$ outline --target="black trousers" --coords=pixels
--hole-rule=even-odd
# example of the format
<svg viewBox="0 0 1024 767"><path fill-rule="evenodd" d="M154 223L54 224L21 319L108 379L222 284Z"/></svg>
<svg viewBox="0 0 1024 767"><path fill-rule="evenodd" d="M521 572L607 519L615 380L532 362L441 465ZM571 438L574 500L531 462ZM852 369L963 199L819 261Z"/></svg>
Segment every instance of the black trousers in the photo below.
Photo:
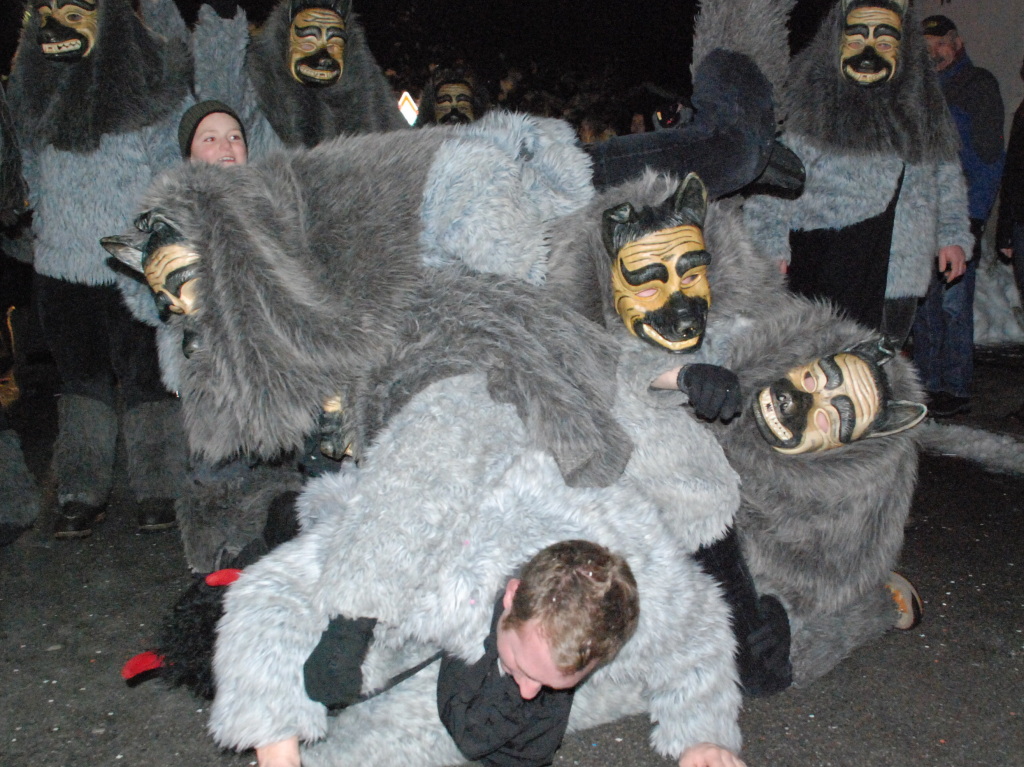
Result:
<svg viewBox="0 0 1024 767"><path fill-rule="evenodd" d="M131 316L116 286L91 286L73 283L36 274L34 284L39 315L45 338L62 378L61 392L96 399L113 407L119 386L125 407L129 409L141 403L161 400L170 396L161 383L154 329Z"/></svg>

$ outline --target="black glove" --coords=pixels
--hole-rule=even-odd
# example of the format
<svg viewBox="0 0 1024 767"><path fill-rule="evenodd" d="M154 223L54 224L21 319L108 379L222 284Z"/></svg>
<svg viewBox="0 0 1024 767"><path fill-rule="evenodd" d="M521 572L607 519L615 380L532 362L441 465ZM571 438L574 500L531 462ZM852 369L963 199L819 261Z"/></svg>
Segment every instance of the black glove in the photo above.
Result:
<svg viewBox="0 0 1024 767"><path fill-rule="evenodd" d="M303 666L304 680L307 696L331 709L343 708L359 701L362 687L361 667L369 648L377 620L373 618L360 618L353 620L338 615L330 621L319 642Z"/></svg>
<svg viewBox="0 0 1024 767"><path fill-rule="evenodd" d="M799 156L779 141L775 140L766 166L761 174L747 187L742 190L746 194L760 194L792 199L799 197L803 190L806 178L805 168Z"/></svg>
<svg viewBox="0 0 1024 767"><path fill-rule="evenodd" d="M727 422L741 413L742 401L739 380L735 373L724 367L702 363L695 363L682 368L677 376L677 387L686 394L698 417L709 421L720 420Z"/></svg>
<svg viewBox="0 0 1024 767"><path fill-rule="evenodd" d="M336 461L342 460L349 445L348 435L345 426L343 413L339 410L333 411L321 411L318 424L319 434L319 449L322 454Z"/></svg>

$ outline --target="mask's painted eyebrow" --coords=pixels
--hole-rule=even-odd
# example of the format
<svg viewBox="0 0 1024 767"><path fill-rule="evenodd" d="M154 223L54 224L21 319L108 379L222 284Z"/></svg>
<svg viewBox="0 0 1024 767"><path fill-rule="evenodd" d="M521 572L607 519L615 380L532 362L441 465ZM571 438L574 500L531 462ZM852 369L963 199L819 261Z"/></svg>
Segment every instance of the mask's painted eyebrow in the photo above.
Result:
<svg viewBox="0 0 1024 767"><path fill-rule="evenodd" d="M846 26L844 31L847 36L862 36L866 38L868 37L869 30L867 24L854 24Z"/></svg>
<svg viewBox="0 0 1024 767"><path fill-rule="evenodd" d="M669 274L668 269L665 264L658 262L647 264L635 270L630 270L620 260L620 272L624 280L631 286L639 286L649 282L656 281L667 282Z"/></svg>
<svg viewBox="0 0 1024 767"><path fill-rule="evenodd" d="M851 398L844 395L840 395L832 399L831 403L838 413L840 421L839 432L839 438L840 442L845 444L852 441L854 432L856 425L856 414L854 404Z"/></svg>
<svg viewBox="0 0 1024 767"><path fill-rule="evenodd" d="M841 369L832 356L819 359L818 363L826 377L826 390L833 390L844 384L844 377Z"/></svg>
<svg viewBox="0 0 1024 767"><path fill-rule="evenodd" d="M901 31L897 28L886 24L879 24L875 29L875 37L884 36L889 36L898 40L902 39Z"/></svg>
<svg viewBox="0 0 1024 767"><path fill-rule="evenodd" d="M711 260L710 253L705 250L699 250L686 253L680 256L676 262L675 268L676 272L680 277L688 271L697 267L709 265Z"/></svg>

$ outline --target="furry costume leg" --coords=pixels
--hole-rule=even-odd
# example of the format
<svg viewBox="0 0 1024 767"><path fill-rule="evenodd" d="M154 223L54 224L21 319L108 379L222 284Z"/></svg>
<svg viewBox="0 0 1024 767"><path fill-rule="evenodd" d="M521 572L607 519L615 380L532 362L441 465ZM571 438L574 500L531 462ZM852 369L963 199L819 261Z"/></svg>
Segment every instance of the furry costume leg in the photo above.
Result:
<svg viewBox="0 0 1024 767"><path fill-rule="evenodd" d="M894 626L900 614L890 593L881 582L877 587L869 590L858 600L844 606L841 612L816 615L807 613L790 612L792 635L791 657L793 661L793 686L808 685L829 671L856 648L872 641Z"/></svg>
<svg viewBox="0 0 1024 767"><path fill-rule="evenodd" d="M57 485L57 500L59 505L76 502L98 507L106 504L111 488L118 425L116 412L110 404L83 395L63 394L58 401L58 414L59 436L54 447L53 459Z"/></svg>
<svg viewBox="0 0 1024 767"><path fill-rule="evenodd" d="M186 449L180 409L176 399L141 403L125 413L122 425L127 459L130 491L136 500L158 499L172 499L178 496L184 479Z"/></svg>
<svg viewBox="0 0 1024 767"><path fill-rule="evenodd" d="M0 501L0 546L4 546L12 542L26 529L32 526L38 516L40 503L38 489L32 475L26 466L19 437L13 429L5 428L0 432ZM6 419L0 412L0 424Z"/></svg>
<svg viewBox="0 0 1024 767"><path fill-rule="evenodd" d="M137 503L137 520L140 531L158 531L173 527L175 519L174 500L179 494L185 478L186 448L180 410L177 400L167 398L155 401L143 402L129 409L124 415L122 425L131 495Z"/></svg>

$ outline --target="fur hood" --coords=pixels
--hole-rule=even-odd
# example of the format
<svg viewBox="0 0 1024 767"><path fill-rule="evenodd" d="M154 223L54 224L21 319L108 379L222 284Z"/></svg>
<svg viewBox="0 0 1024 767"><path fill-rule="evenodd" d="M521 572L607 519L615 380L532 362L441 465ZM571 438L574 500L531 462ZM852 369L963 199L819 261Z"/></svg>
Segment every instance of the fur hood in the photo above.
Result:
<svg viewBox="0 0 1024 767"><path fill-rule="evenodd" d="M311 88L296 81L288 71L288 45L291 20L289 0L281 0L271 13L261 31L252 38L247 53L247 66L261 110L285 145L311 147L323 140L342 134L388 131L408 127L397 107L396 101L368 46L364 31L355 14L351 12L347 18L348 37L345 46L343 74L338 82L326 88Z"/></svg>
<svg viewBox="0 0 1024 767"><path fill-rule="evenodd" d="M804 135L824 148L837 147L849 152L896 154L906 162L915 163L956 160L959 141L936 77L932 71L918 17L913 7L908 8L904 21L904 35L901 48L901 65L890 82L871 88L853 85L842 76L838 63L840 42L845 18L838 2L823 22L812 42L792 60L784 102L785 127L787 131Z"/></svg>
<svg viewBox="0 0 1024 767"><path fill-rule="evenodd" d="M17 117L20 138L25 147L37 150L48 144L65 151L85 153L97 150L103 135L128 133L159 122L178 109L190 90L191 64L184 41L167 41L150 31L133 11L129 0L98 0L99 23L96 43L90 55L78 61L66 63L47 61L36 39L40 24L39 14L33 10L27 24L23 27L10 83L9 96Z"/></svg>

